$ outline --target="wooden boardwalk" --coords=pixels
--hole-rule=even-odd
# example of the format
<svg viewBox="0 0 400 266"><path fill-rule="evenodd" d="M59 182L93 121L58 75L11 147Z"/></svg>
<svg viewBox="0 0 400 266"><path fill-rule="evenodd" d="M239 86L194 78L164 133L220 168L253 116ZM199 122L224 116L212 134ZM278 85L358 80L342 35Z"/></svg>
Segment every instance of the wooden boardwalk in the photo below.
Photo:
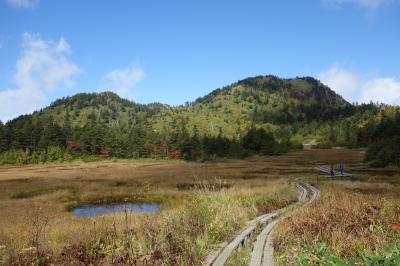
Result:
<svg viewBox="0 0 400 266"><path fill-rule="evenodd" d="M332 176L331 173L331 167L328 165L320 165L322 166L318 166L314 167L314 170L325 173L325 174L331 176L331 177L350 177L354 176L352 174L343 172L343 174L340 172L335 170L333 171L334 175Z"/></svg>
<svg viewBox="0 0 400 266"><path fill-rule="evenodd" d="M281 218L273 221L267 225L257 238L251 256L250 266L272 265L273 261L272 233L274 226L278 223ZM308 192L305 185L300 183L295 183L300 192L298 200L298 204L304 204L307 200Z"/></svg>
<svg viewBox="0 0 400 266"><path fill-rule="evenodd" d="M274 251L273 246L273 231L275 226L280 220L286 218L283 216L269 224L266 229L265 238L260 239L260 243L256 243L255 247L264 245L263 253L258 252L254 249L251 257L250 266L268 266L275 265L274 257L273 255ZM314 201L319 197L320 193L317 189L306 183L298 182L299 189L303 190L300 195L298 204L302 206L308 205ZM309 199L307 200L307 195L310 195Z"/></svg>
<svg viewBox="0 0 400 266"><path fill-rule="evenodd" d="M252 243L250 243L251 236L255 234L257 225L261 225L263 229L255 241L252 253L251 255L250 266L258 266L273 265L274 260L273 259L272 234L274 226L278 223L282 216L289 208L293 208L308 204L316 199L319 195L319 191L313 187L303 182L296 181L295 185L299 191L299 195L298 202L287 207L258 217L248 223L248 225L240 232L229 243L225 243L218 249L207 257L203 265L206 266L223 266L234 252L241 247Z"/></svg>

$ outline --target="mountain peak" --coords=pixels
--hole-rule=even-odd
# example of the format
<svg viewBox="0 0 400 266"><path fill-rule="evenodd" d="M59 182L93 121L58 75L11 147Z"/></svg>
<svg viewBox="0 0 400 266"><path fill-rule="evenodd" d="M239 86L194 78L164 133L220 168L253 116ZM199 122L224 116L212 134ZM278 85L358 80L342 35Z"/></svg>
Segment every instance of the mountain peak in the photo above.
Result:
<svg viewBox="0 0 400 266"><path fill-rule="evenodd" d="M285 79L272 75L268 75L264 76L258 76L246 78L221 89L217 89L207 95L196 100L197 103L204 102L208 102L221 93L227 94L228 93L236 88L240 87L249 92L257 92L272 95L278 95L287 99L297 99L298 101L309 102L325 105L348 105L349 103L339 95L318 80L312 77L300 77Z"/></svg>

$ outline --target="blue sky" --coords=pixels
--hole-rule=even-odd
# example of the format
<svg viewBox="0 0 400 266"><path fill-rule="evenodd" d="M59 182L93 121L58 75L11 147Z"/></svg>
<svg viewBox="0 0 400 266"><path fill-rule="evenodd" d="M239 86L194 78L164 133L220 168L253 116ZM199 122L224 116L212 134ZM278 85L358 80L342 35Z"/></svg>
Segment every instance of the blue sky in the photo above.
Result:
<svg viewBox="0 0 400 266"><path fill-rule="evenodd" d="M312 0L296 1L290 0L268 1L106 1L85 0L79 1L57 0L0 0L0 120L4 121L45 106L57 98L81 92L114 91L122 96L141 103L160 102L175 105L194 100L217 88L250 76L272 74L287 78L298 76L313 76L320 79L350 101L367 102L371 100L393 104L400 104L400 29L400 0Z"/></svg>

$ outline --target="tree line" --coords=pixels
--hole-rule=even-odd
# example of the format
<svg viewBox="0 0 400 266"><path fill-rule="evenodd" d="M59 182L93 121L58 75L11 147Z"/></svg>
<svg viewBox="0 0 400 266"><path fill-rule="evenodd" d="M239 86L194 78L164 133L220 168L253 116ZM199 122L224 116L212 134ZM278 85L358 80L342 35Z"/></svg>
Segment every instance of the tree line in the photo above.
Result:
<svg viewBox="0 0 400 266"><path fill-rule="evenodd" d="M137 120L133 123L128 125L112 126L104 122L88 121L84 126L74 125L67 120L61 125L50 116L41 117L22 116L5 124L0 121L0 164L20 164L70 161L78 158L88 161L104 158L177 158L189 160L210 160L219 157L240 158L254 154L265 155L272 155L284 153L291 149L301 149L304 136L312 136L320 139L323 147L328 148L337 145L353 148L358 147L367 147L365 161L373 166L382 167L389 165L400 166L400 112L398 108L388 106L360 105L352 115L334 121L285 124L273 131L254 125L244 133L231 138L224 134L222 127L218 136L206 134L196 126L189 125L185 119L179 119L164 123L162 130L154 127L151 120L147 119Z"/></svg>
<svg viewBox="0 0 400 266"><path fill-rule="evenodd" d="M265 155L281 154L294 147L291 142L280 142L276 140L273 134L262 128L253 127L242 137L235 139L229 139L221 134L217 136L200 135L196 126L193 130L191 135L185 126L176 124L162 132L156 132L148 122L142 122L126 128L120 127L111 127L105 124L90 123L82 127L77 126L73 127L69 125L61 126L52 119L40 120L30 120L24 121L24 117L20 117L20 121L14 121L9 124L0 123L0 164L20 164L70 161L77 158L81 158L89 161L107 157L118 158L179 158L189 160L209 160L218 157L226 157L239 158L254 154Z"/></svg>
<svg viewBox="0 0 400 266"><path fill-rule="evenodd" d="M319 142L319 148L329 148L335 146L345 146L350 148L368 147L366 161L374 165L399 164L396 160L398 143L396 125L399 108L375 104L350 104L317 80L310 78L300 78L285 80L272 76L266 76L247 79L215 91L191 103L175 107L157 103L145 105L126 100L111 92L95 93L83 93L57 100L48 107L28 115L23 115L4 124L0 122L0 163L35 163L55 161L67 161L79 158L86 160L95 160L103 158L179 158L191 160L207 160L219 157L242 157L253 154L280 154L292 149L302 148L302 143L312 140Z"/></svg>
<svg viewBox="0 0 400 266"><path fill-rule="evenodd" d="M369 123L360 133L360 137L364 141L369 143L365 157L365 161L376 167L384 167L390 165L400 167L400 112L389 109L388 111L380 114L378 123Z"/></svg>

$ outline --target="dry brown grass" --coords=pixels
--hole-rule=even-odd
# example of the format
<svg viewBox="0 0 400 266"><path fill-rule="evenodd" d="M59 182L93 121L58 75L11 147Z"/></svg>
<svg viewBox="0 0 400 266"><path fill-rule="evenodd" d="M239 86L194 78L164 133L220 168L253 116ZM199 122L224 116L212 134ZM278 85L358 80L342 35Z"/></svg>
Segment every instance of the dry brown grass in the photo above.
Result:
<svg viewBox="0 0 400 266"><path fill-rule="evenodd" d="M8 252L4 258L6 263L29 264L35 259L46 264L46 260L62 264L71 261L78 264L92 263L96 264L105 263L116 263L120 262L124 264L134 261L136 265L184 265L199 264L201 260L213 246L227 238L242 227L248 220L260 214L260 210L267 210L281 207L295 201L296 195L294 188L288 190L288 181L278 179L252 189L248 187L224 189L220 191L209 190L191 191L191 200L186 200L173 209L165 210L157 214L141 215L125 213L93 218L59 217L51 217L38 206L31 206L32 211L25 217L27 221L5 228L0 234L1 243L6 246ZM19 235L17 240L14 235Z"/></svg>
<svg viewBox="0 0 400 266"><path fill-rule="evenodd" d="M277 226L275 246L279 253L281 263L285 265L290 264L297 265L299 261L299 250L305 245L314 245L323 244L327 246L332 255L348 260L352 258L356 260L359 259L360 252L377 253L382 245L388 245L396 243L400 239L400 235L393 230L391 225L400 221L400 186L387 183L378 184L374 183L343 181L324 181L317 184L321 191L321 198L311 205L290 215L291 216ZM308 263L315 264L321 263L316 258L312 259L314 254L310 254Z"/></svg>
<svg viewBox="0 0 400 266"><path fill-rule="evenodd" d="M19 167L0 167L0 255L9 262L13 260L28 263L34 257L39 261L54 261L61 263L70 260L80 263L114 262L132 260L143 263L147 262L186 265L190 262L198 262L217 243L227 238L249 219L260 213L288 204L295 196L294 190L287 190L289 180L295 177L311 177L316 175L311 168L316 164L327 164L345 161L357 175L357 181L363 184L367 181L377 184L388 182L378 188L383 191L391 191L396 182L391 176L385 179L378 175L369 173L362 165L363 150L338 150L309 150L292 152L282 156L255 157L244 160L229 160L221 162L203 163L196 163L177 161L160 161L138 162L132 161L31 165ZM93 218L77 218L67 211L68 207L89 203L104 202L119 202L126 199L161 203L161 213L151 215L121 214ZM353 184L343 186L345 193L368 194L368 188ZM217 188L211 191L205 190L199 192L198 187ZM328 189L327 195L336 195L331 193Z"/></svg>
<svg viewBox="0 0 400 266"><path fill-rule="evenodd" d="M256 187L275 178L290 178L312 174L312 165L320 163L330 163L342 158L347 162L358 163L362 160L362 151L336 150L323 150L319 151L302 151L294 152L281 156L257 157L246 160L232 160L216 163L193 163L177 161L149 162L137 162L131 161L113 162L80 163L37 165L0 167L0 216L6 218L0 219L0 229L23 221L24 215L32 202L43 207L50 216L58 218L71 216L64 209L70 205L90 202L106 198L121 198L134 195L158 196L166 199L165 206L176 206L182 197L190 197L190 191L177 189L180 185L185 184L209 183L213 184L222 180L227 183L240 187L244 185L251 187Z"/></svg>

